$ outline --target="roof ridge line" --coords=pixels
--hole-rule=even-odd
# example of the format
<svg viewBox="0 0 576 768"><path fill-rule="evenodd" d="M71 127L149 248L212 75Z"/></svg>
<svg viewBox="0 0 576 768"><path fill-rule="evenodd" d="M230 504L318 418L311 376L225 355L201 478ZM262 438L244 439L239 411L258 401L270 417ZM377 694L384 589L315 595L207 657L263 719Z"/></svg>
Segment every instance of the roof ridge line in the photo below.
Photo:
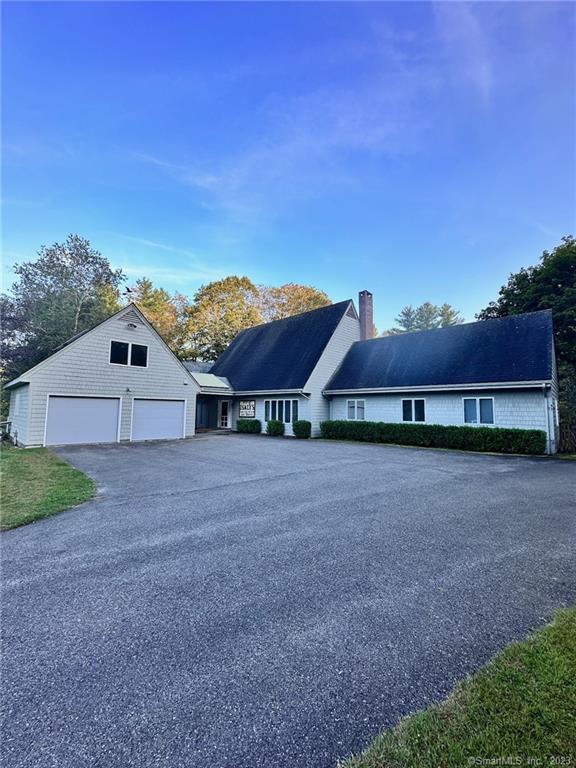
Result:
<svg viewBox="0 0 576 768"><path fill-rule="evenodd" d="M398 333L394 333L378 336L368 339L360 340L353 343L362 343L388 339L401 336L405 337L410 335L443 331L498 321L510 320L512 318L518 318L543 313L547 313L552 314L552 308L546 308L540 310L506 315L498 317L494 317L462 323L457 323L452 325L426 329L417 329L409 331L402 331Z"/></svg>
<svg viewBox="0 0 576 768"><path fill-rule="evenodd" d="M254 328L260 328L267 325L271 325L275 323L282 322L301 317L306 315L336 307L344 304L348 305L354 301L351 299L347 299L339 302L335 302L319 307L292 315L289 315L285 317L260 323L241 330L239 334L250 330Z"/></svg>

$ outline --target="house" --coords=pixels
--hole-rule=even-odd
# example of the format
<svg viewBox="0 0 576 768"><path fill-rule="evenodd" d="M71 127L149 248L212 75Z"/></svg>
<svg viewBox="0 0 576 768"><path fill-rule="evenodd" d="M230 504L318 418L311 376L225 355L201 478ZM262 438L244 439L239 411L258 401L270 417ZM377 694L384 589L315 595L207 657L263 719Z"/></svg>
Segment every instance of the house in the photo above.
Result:
<svg viewBox="0 0 576 768"><path fill-rule="evenodd" d="M229 402L231 426L240 418L255 418L264 422L275 418L285 423L285 434L292 435L292 423L298 419L311 421L313 437L320 434L320 422L330 418L330 404L323 391L334 372L338 368L352 344L360 339L360 321L352 300L348 300L297 315L256 326L240 332L211 368L210 373L229 382L231 398Z"/></svg>
<svg viewBox="0 0 576 768"><path fill-rule="evenodd" d="M9 417L12 437L21 445L30 446L81 443L104 443L125 440L140 440L189 437L195 434L196 395L201 388L136 306L131 303L97 326L74 337L49 357L5 386L11 392Z"/></svg>
<svg viewBox="0 0 576 768"><path fill-rule="evenodd" d="M76 336L54 354L9 383L11 432L16 441L23 446L184 438L207 429L234 429L239 418L284 421L286 435L292 435L292 423L300 418L311 422L313 436L319 435L322 420L340 419L460 425L479 425L538 429L546 432L549 452L555 452L558 423L556 374L551 312L547 311L373 339L372 294L363 290L359 295L359 313L351 299L241 331L213 365L179 361L135 305L129 305L94 328Z"/></svg>
<svg viewBox="0 0 576 768"><path fill-rule="evenodd" d="M322 394L331 401L331 419L343 419L452 425L479 425L542 430L547 434L547 452L555 452L558 427L558 393L551 310L546 310L431 330L408 333L357 342L352 346L338 369L331 378Z"/></svg>

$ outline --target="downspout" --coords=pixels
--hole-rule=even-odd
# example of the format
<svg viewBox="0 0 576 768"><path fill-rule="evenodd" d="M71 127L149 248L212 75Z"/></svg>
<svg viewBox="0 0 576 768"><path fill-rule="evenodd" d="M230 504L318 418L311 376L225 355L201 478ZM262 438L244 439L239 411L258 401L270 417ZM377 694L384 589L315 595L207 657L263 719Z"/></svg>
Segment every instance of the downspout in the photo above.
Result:
<svg viewBox="0 0 576 768"><path fill-rule="evenodd" d="M546 413L547 441L547 453L550 454L552 453L552 443L550 425L550 410L548 402L548 396L547 385L543 383L542 387L544 398L545 407Z"/></svg>

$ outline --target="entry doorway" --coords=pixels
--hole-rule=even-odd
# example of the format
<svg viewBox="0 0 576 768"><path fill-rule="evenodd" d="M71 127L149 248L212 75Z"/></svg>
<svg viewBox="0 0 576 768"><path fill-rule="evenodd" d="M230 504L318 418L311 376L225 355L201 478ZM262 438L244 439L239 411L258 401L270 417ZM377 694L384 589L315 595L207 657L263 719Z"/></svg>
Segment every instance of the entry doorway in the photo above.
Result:
<svg viewBox="0 0 576 768"><path fill-rule="evenodd" d="M218 424L219 428L226 429L230 427L230 400L219 400L218 413Z"/></svg>

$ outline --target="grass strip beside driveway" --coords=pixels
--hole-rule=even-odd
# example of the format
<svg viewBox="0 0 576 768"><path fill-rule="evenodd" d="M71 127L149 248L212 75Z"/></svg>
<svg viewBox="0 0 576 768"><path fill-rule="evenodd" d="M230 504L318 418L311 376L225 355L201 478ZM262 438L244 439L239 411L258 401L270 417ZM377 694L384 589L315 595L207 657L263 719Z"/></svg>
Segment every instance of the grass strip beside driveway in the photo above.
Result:
<svg viewBox="0 0 576 768"><path fill-rule="evenodd" d="M0 530L6 530L27 524L36 520L50 516L90 499L95 494L95 483L80 471L44 448L30 449L18 449L10 447L2 447L0 454Z"/></svg>
<svg viewBox="0 0 576 768"><path fill-rule="evenodd" d="M473 765L574 765L576 761L576 608L557 612L553 622L521 642L511 644L477 673L459 684L446 701L403 719L394 730L381 733L364 753L339 764L341 768L462 768ZM504 763L505 758L518 759L522 762Z"/></svg>

